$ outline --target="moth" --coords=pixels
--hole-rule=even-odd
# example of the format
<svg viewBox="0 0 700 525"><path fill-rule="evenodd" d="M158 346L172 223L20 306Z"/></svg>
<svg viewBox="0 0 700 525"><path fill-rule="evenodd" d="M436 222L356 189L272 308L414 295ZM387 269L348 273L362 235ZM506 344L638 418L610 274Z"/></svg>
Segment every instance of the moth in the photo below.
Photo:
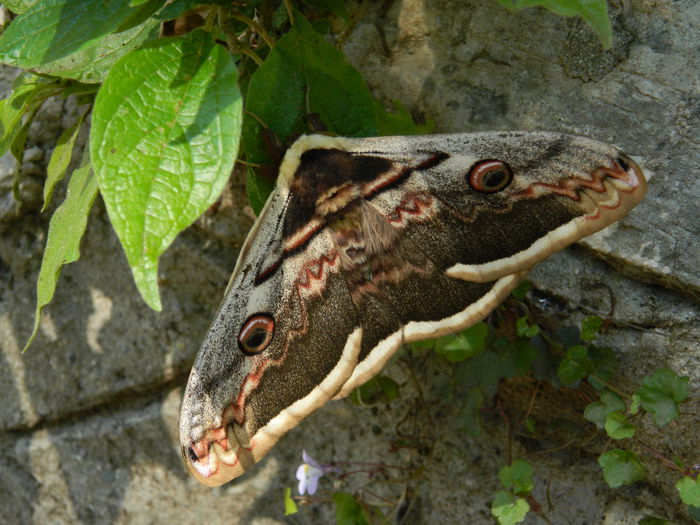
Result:
<svg viewBox="0 0 700 525"><path fill-rule="evenodd" d="M216 486L231 480L259 461L285 433L330 399L342 398L377 373L401 344L461 330L486 317L526 275L527 270L547 256L623 217L643 198L647 185L641 169L616 147L586 138L547 132L488 132L482 133L353 139L318 135L301 136L286 153L280 167L277 185L246 239L220 307L194 363L183 400L180 427L182 457L193 475L205 485Z"/></svg>

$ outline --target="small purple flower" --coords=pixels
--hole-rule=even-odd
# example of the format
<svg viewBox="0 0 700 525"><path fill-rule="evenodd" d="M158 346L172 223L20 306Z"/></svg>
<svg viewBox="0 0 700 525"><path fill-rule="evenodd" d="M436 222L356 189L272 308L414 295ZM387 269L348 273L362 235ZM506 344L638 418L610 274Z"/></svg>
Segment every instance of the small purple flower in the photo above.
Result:
<svg viewBox="0 0 700 525"><path fill-rule="evenodd" d="M335 470L333 467L321 465L303 449L302 457L304 462L297 468L296 477L299 482L298 490L300 495L308 494L313 495L317 491L318 481L323 475L331 471Z"/></svg>

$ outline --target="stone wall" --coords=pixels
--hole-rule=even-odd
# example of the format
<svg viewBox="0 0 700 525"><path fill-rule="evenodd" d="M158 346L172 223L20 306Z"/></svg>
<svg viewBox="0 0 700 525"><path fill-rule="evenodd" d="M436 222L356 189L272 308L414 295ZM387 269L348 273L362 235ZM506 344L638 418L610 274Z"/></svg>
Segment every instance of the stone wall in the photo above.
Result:
<svg viewBox="0 0 700 525"><path fill-rule="evenodd" d="M382 461L423 466L422 475L388 489L403 523L492 523L488 505L498 485L497 469L505 463L507 435L495 418L476 439L453 430L442 400L408 385L397 402L372 408L334 401L309 418L276 446L267 459L240 479L216 490L199 486L185 471L178 453L177 426L180 399L189 368L224 289L252 216L246 211L243 182L234 176L218 212L202 219L180 236L161 264L163 313L150 312L138 296L123 255L98 198L82 247L81 261L64 268L55 298L42 317L39 336L27 354L19 354L32 325L36 280L49 219L39 213L42 176L50 148L76 111L69 101L52 101L30 132L31 153L24 160L23 205L14 202L10 191L13 165L7 156L0 161L0 485L0 523L324 523L333 518L330 504L316 504L287 519L283 516L282 487L295 485L294 471L304 447L320 460ZM377 96L386 101L400 100L416 117L434 119L438 132L502 129L544 129L583 134L621 146L652 174L648 197L624 221L537 266L532 275L544 313L571 325L590 313L610 314L614 322L602 340L619 352L622 374L633 381L664 365L690 377L695 390L700 384L700 178L700 95L698 34L700 7L695 0L621 0L611 7L615 36L613 50L602 52L593 34L580 20L561 18L538 8L511 14L492 1L447 1L391 0L350 3L355 22L342 47ZM553 523L633 523L647 512L684 522L672 484L675 477L660 467L650 473L650 482L615 491L607 489L591 451L569 448L557 453L531 457L538 480L535 496L554 505L546 511ZM686 407L687 415L661 432L647 429L651 445L698 463L697 402ZM391 441L402 432L431 434L431 450L389 453ZM527 454L527 444L516 439L514 455ZM394 364L388 372L401 380L406 371ZM13 72L6 71L3 84L7 90Z"/></svg>

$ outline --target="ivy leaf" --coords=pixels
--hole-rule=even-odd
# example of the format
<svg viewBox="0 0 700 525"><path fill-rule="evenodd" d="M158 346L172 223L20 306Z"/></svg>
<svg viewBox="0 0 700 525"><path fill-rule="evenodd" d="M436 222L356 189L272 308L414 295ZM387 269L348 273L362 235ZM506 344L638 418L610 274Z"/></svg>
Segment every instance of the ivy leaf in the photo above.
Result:
<svg viewBox="0 0 700 525"><path fill-rule="evenodd" d="M604 322L602 318L598 316L589 316L582 320L581 324L581 328L580 339L583 341L590 341L596 338L602 327Z"/></svg>
<svg viewBox="0 0 700 525"><path fill-rule="evenodd" d="M44 202L41 212L45 211L50 202L55 186L64 177L70 163L72 156L74 144L87 112L84 112L78 119L74 125L64 131L58 139L57 143L51 155L47 168L47 178L44 187Z"/></svg>
<svg viewBox="0 0 700 525"><path fill-rule="evenodd" d="M0 38L0 61L15 66L25 68L35 67L62 58L87 47L100 38L112 32L141 9L130 5L130 0L82 0L78 2L67 0L44 0L34 4L26 11L13 20Z"/></svg>
<svg viewBox="0 0 700 525"><path fill-rule="evenodd" d="M521 316L516 321L516 325L517 335L528 339L532 338L539 334L540 328L536 325L531 325L529 324L527 316Z"/></svg>
<svg viewBox="0 0 700 525"><path fill-rule="evenodd" d="M50 221L46 244L37 283L37 302L33 329L23 351L27 349L36 335L39 326L40 316L43 307L49 303L53 297L60 272L63 265L76 261L80 257L79 245L85 230L89 213L97 193L97 181L90 167L89 156L86 151L80 167L73 172L69 181L66 198L54 213Z"/></svg>
<svg viewBox="0 0 700 525"><path fill-rule="evenodd" d="M623 412L619 411L613 411L606 415L605 427L606 433L613 439L624 439L633 437L636 429L633 425L628 422Z"/></svg>
<svg viewBox="0 0 700 525"><path fill-rule="evenodd" d="M498 0L500 4L509 9L514 10L518 10L529 7L540 6L545 8L559 15L566 16L579 16L585 20L588 24L598 35L605 49L610 48L612 43L612 27L608 15L606 0Z"/></svg>
<svg viewBox="0 0 700 525"><path fill-rule="evenodd" d="M480 353L486 346L486 339L489 330L488 326L484 322L480 322L457 334L449 335L438 339L435 343L434 351L444 357L451 362L458 362L463 361Z"/></svg>
<svg viewBox="0 0 700 525"><path fill-rule="evenodd" d="M591 374L594 369L593 363L589 356L587 347L580 345L576 345L569 348L565 358L560 365L556 374L564 385L571 385Z"/></svg>
<svg viewBox="0 0 700 525"><path fill-rule="evenodd" d="M644 410L653 414L656 425L664 426L680 415L678 405L685 400L689 393L689 377L678 377L671 369L659 369L654 372L652 376L644 379L643 384L635 393L639 398L641 406Z"/></svg>
<svg viewBox="0 0 700 525"><path fill-rule="evenodd" d="M298 512L298 507L291 495L292 491L291 487L284 487L284 506L285 510L284 515L286 516L294 514Z"/></svg>
<svg viewBox="0 0 700 525"><path fill-rule="evenodd" d="M522 522L525 518L530 508L526 500L518 497L507 491L498 491L492 503L491 509L492 515L496 517L500 525L513 525Z"/></svg>
<svg viewBox="0 0 700 525"><path fill-rule="evenodd" d="M379 402L389 402L399 396L399 386L395 381L388 377L380 374L375 376L352 392L350 396L351 401L359 405L366 404L375 404Z"/></svg>
<svg viewBox="0 0 700 525"><path fill-rule="evenodd" d="M125 251L138 288L145 301L157 311L161 308L157 279L158 259L179 232L188 226L216 200L228 179L237 154L241 117L241 96L237 86L237 74L231 56L204 31L196 30L182 37L160 39L127 55L112 68L97 96L93 115L90 144L94 167L110 219Z"/></svg>
<svg viewBox="0 0 700 525"><path fill-rule="evenodd" d="M700 479L694 479L688 476L683 476L675 485L683 502L687 505L696 507L700 507Z"/></svg>
<svg viewBox="0 0 700 525"><path fill-rule="evenodd" d="M499 471L499 478L502 484L505 488L510 489L513 493L524 497L532 491L534 484L532 479L533 469L529 462L519 459L512 462L511 465L502 467Z"/></svg>
<svg viewBox="0 0 700 525"><path fill-rule="evenodd" d="M337 492L330 496L335 505L336 525L370 525L365 517L362 507L350 493Z"/></svg>
<svg viewBox="0 0 700 525"><path fill-rule="evenodd" d="M511 293L513 297L519 300L524 300L527 294L533 287L532 281L527 280L522 280L517 286Z"/></svg>
<svg viewBox="0 0 700 525"><path fill-rule="evenodd" d="M619 396L612 391L606 390L600 394L600 401L591 403L587 405L584 411L584 418L595 423L597 427L601 429L605 427L608 414L617 411L625 411L625 404Z"/></svg>
<svg viewBox="0 0 700 525"><path fill-rule="evenodd" d="M629 485L644 478L646 474L646 470L639 459L637 455L632 452L619 449L615 449L602 454L598 459L598 463L602 468L605 481L612 488L617 488L624 485Z"/></svg>

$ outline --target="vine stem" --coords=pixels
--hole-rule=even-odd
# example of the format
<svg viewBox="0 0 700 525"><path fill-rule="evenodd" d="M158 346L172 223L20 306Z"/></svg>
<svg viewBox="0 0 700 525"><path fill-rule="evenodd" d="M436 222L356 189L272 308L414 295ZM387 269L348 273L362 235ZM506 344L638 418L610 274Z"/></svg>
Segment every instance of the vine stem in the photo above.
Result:
<svg viewBox="0 0 700 525"><path fill-rule="evenodd" d="M274 40L260 24L254 20L240 13L235 12L230 16L244 23L254 29L261 37L270 48L270 49L274 48L275 43Z"/></svg>

